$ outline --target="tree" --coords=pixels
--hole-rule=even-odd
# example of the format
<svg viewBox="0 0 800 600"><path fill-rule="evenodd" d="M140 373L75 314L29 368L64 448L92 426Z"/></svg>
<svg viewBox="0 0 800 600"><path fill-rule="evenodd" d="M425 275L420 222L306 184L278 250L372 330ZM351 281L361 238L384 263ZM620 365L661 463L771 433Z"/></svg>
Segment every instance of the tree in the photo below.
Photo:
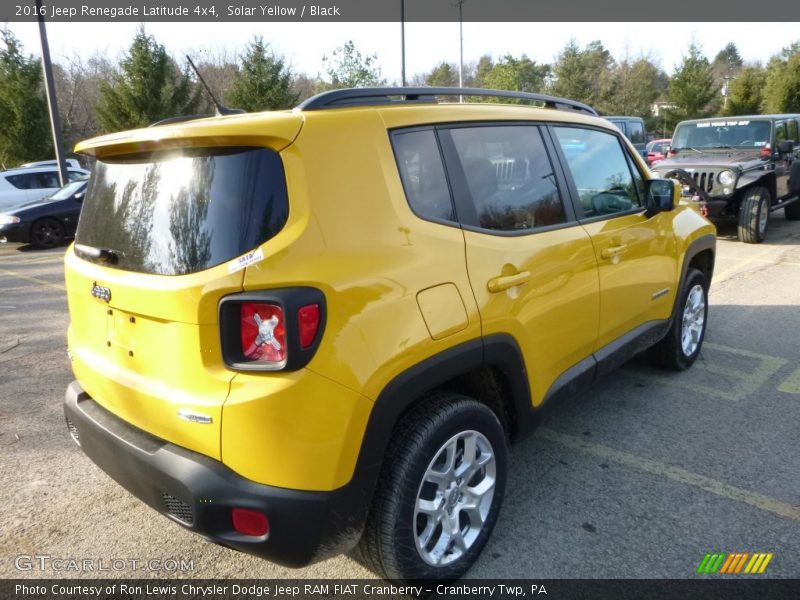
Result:
<svg viewBox="0 0 800 600"><path fill-rule="evenodd" d="M42 74L40 64L32 55L24 56L22 46L10 30L6 27L0 30L0 124L0 167L11 167L24 162L52 157L52 140L47 107L42 82Z"/></svg>
<svg viewBox="0 0 800 600"><path fill-rule="evenodd" d="M800 112L800 40L791 46L783 49L781 53L770 60L767 66L766 84L764 88L764 99L762 107L765 112L775 113L794 112Z"/></svg>
<svg viewBox="0 0 800 600"><path fill-rule="evenodd" d="M473 83L475 87L489 87L485 80L494 67L494 63L489 55L482 55L476 65Z"/></svg>
<svg viewBox="0 0 800 600"><path fill-rule="evenodd" d="M384 85L386 81L382 78L380 68L377 64L377 54L364 56L356 50L353 41L348 41L341 47L335 49L330 57L324 55L322 60L328 79L321 79L319 87L323 90L358 87L374 87Z"/></svg>
<svg viewBox="0 0 800 600"><path fill-rule="evenodd" d="M552 68L554 79L552 93L589 104L602 112L607 112L604 107L611 92L611 72L614 65L614 61L611 55L602 45L599 41L594 41L587 45L582 51L575 40L571 40L560 53Z"/></svg>
<svg viewBox="0 0 800 600"><path fill-rule="evenodd" d="M666 76L655 64L644 56L632 61L627 58L615 66L611 73L611 88L613 92L607 95L603 108L610 114L639 116L646 119L650 117L652 105L666 90Z"/></svg>
<svg viewBox="0 0 800 600"><path fill-rule="evenodd" d="M433 69L425 78L425 85L439 87L447 87L458 86L459 81L458 74L458 67L450 63L442 62Z"/></svg>
<svg viewBox="0 0 800 600"><path fill-rule="evenodd" d="M484 79L485 85L490 88L496 89L529 92L540 92L544 89L546 80L550 72L549 65L538 65L524 54L518 59L508 53L498 61L489 72L485 74Z"/></svg>
<svg viewBox="0 0 800 600"><path fill-rule="evenodd" d="M746 66L741 69L736 77L729 83L727 104L723 111L724 116L759 114L763 101L763 91L766 81L766 71L760 66Z"/></svg>
<svg viewBox="0 0 800 600"><path fill-rule="evenodd" d="M230 98L232 105L248 111L258 111L290 108L297 103L298 95L293 89L293 76L284 59L272 52L261 36L255 36L250 44L243 59L239 77L235 80Z"/></svg>
<svg viewBox="0 0 800 600"><path fill-rule="evenodd" d="M689 46L688 54L684 56L681 63L677 68L669 83L669 99L676 107L669 111L674 120L708 117L716 112L718 105L718 90L715 84L711 65L698 46L694 43Z"/></svg>
<svg viewBox="0 0 800 600"><path fill-rule="evenodd" d="M200 103L200 90L193 85L189 77L188 66L181 72L175 63L168 55L163 45L157 43L154 37L147 34L143 26L138 29L129 50L121 61L119 71L114 74L110 83L104 81L100 89L100 100L97 107L99 122L106 132L147 126L161 119L194 113Z"/></svg>

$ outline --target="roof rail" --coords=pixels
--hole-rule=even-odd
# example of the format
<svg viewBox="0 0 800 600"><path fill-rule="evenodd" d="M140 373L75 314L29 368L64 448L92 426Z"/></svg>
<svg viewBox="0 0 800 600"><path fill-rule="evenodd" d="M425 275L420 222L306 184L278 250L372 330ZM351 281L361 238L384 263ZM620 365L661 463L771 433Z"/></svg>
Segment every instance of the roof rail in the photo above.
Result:
<svg viewBox="0 0 800 600"><path fill-rule="evenodd" d="M175 116L163 119L153 123L147 127L156 127L171 124L212 117L216 115L213 114L194 114L190 115Z"/></svg>
<svg viewBox="0 0 800 600"><path fill-rule="evenodd" d="M438 103L437 97L446 96L476 96L514 99L542 103L546 108L575 110L595 116L599 115L593 108L585 104L569 99L541 94L525 92L476 88L436 87L378 87L376 88L351 88L328 91L314 96L299 104L297 108L304 111L360 106L393 104Z"/></svg>

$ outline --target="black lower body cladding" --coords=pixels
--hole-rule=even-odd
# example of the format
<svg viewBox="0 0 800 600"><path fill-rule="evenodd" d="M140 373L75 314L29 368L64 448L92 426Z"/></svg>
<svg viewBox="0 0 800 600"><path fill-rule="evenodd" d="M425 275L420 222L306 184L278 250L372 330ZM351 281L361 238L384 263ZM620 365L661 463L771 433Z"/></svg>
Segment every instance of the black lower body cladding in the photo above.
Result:
<svg viewBox="0 0 800 600"><path fill-rule="evenodd" d="M64 408L70 432L90 459L132 494L159 512L187 528L217 543L290 567L301 567L348 550L356 544L363 528L365 515L353 514L352 484L331 492L319 492L292 490L259 484L241 477L218 461L161 440L133 427L104 409L84 392L76 381L67 388ZM251 537L239 533L232 527L231 508L243 508L261 511L269 520L269 534L261 537Z"/></svg>

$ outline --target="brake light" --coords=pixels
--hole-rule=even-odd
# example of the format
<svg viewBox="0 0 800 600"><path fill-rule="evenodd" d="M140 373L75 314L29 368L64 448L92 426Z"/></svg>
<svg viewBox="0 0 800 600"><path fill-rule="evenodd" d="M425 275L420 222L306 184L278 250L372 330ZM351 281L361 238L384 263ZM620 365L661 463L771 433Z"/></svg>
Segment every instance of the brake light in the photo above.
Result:
<svg viewBox="0 0 800 600"><path fill-rule="evenodd" d="M668 152L669 157L673 157L677 156L678 152L676 150L672 149L671 148Z"/></svg>
<svg viewBox="0 0 800 600"><path fill-rule="evenodd" d="M308 349L313 343L318 331L320 322L320 308L318 304L312 304L301 307L298 311L299 343L302 349Z"/></svg>
<svg viewBox="0 0 800 600"><path fill-rule="evenodd" d="M284 312L280 306L266 303L245 302L241 304L240 315L240 325L241 351L246 360L262 364L280 367L287 359L286 325Z"/></svg>
<svg viewBox="0 0 800 600"><path fill-rule="evenodd" d="M772 154L771 145L767 144L761 148L760 153L760 157L763 158L770 158Z"/></svg>
<svg viewBox="0 0 800 600"><path fill-rule="evenodd" d="M239 508L233 508L231 512L232 522L234 529L241 534L254 537L261 537L269 534L269 523L267 517L263 514L255 510Z"/></svg>

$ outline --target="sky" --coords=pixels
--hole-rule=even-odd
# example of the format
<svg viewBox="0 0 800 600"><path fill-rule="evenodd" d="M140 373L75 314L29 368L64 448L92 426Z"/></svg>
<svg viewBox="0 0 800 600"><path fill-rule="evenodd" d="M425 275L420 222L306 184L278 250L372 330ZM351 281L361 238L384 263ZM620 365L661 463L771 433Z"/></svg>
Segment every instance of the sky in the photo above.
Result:
<svg viewBox="0 0 800 600"><path fill-rule="evenodd" d="M766 61L784 47L800 39L800 26L795 23L479 23L466 22L463 26L465 64L476 62L483 53L497 58L507 53L518 56L524 53L537 62L551 63L563 47L573 38L582 46L599 39L617 60L645 55L669 73L673 71L692 42L697 43L710 60L730 41L735 42L744 61ZM203 53L240 52L254 35L260 35L280 54L286 57L294 70L312 76L322 72L321 58L351 39L362 54L377 54L383 76L390 82L399 83L401 74L400 23L155 23L146 24L146 29L176 57L185 53L202 60ZM47 30L53 60L60 63L77 54L86 57L98 51L118 59L129 45L138 24L134 23L48 23ZM459 63L459 24L454 23L405 23L407 77L430 70L442 61ZM38 55L40 51L38 27L35 23L11 23L10 28L22 42L26 52Z"/></svg>

